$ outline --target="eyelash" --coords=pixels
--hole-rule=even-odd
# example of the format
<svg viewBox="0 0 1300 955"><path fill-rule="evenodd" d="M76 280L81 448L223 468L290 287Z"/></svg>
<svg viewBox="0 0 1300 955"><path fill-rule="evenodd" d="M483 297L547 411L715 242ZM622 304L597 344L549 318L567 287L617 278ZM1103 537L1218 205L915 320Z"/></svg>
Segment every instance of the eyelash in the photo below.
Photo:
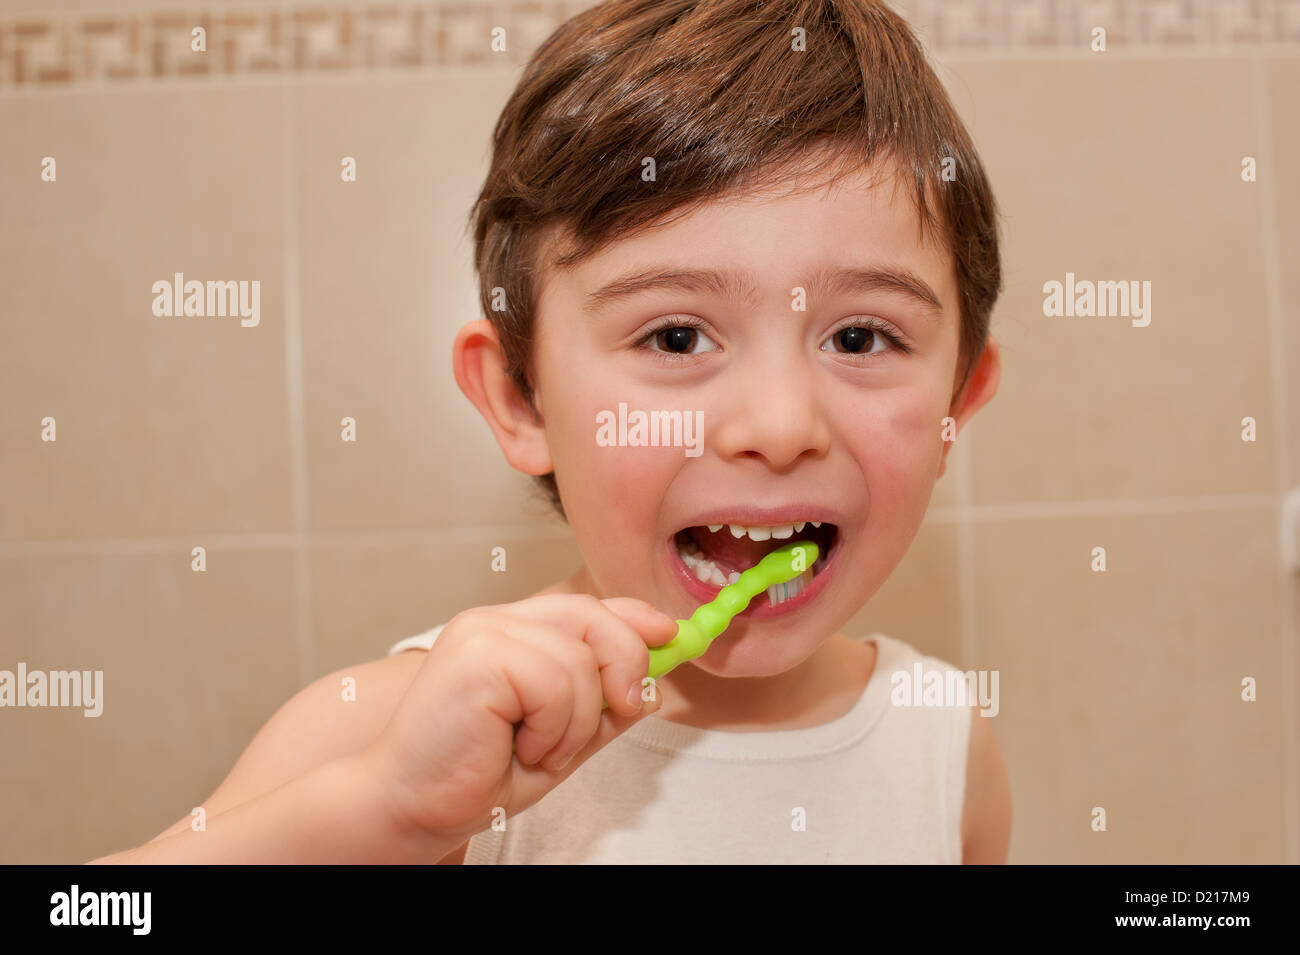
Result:
<svg viewBox="0 0 1300 955"><path fill-rule="evenodd" d="M703 330L707 327L707 323L695 318L670 316L657 321L635 344L636 349L649 351L657 360L672 363L696 357L690 354L683 354L657 350L650 347L659 334L670 329L682 327Z"/></svg>
<svg viewBox="0 0 1300 955"><path fill-rule="evenodd" d="M703 330L707 328L707 323L696 318L671 316L660 320L637 341L634 347L651 352L663 361L674 362L693 357L692 355L662 351L658 351L650 347L659 334L668 330L681 327ZM848 328L863 327L881 335L896 349L904 355L912 354L913 349L888 324L876 319L864 317L851 320L834 330L828 338L832 338ZM858 354L861 358L868 356L861 353L843 353L850 355Z"/></svg>
<svg viewBox="0 0 1300 955"><path fill-rule="evenodd" d="M868 317L860 317L848 321L835 329L828 338L832 339L841 332L850 328L863 327L883 336L892 346L904 355L912 354L913 347L907 344L894 330L890 325L880 320ZM852 355L857 354L861 357L869 357L861 353L842 353Z"/></svg>

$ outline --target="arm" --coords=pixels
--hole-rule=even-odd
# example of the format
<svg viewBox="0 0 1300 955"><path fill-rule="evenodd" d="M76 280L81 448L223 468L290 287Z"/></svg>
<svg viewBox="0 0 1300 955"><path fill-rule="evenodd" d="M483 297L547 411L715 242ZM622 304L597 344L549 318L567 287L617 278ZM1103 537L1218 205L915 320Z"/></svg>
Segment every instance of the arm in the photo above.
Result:
<svg viewBox="0 0 1300 955"><path fill-rule="evenodd" d="M265 794L259 795L216 815L208 815L205 831L194 831L186 818L184 831L171 830L138 847L94 860L89 864L324 864L429 863L451 852L459 841L435 840L421 833L402 830L364 756L349 756L323 764Z"/></svg>
<svg viewBox="0 0 1300 955"><path fill-rule="evenodd" d="M383 784L384 776L372 766L366 748L380 734L426 655L413 651L343 669L314 682L283 705L257 734L217 790L201 804L206 812L206 831L192 831L190 813L143 845L94 860L98 863L202 863L437 862L464 843L443 844L404 828ZM344 675L357 679L357 701L340 701L340 681Z"/></svg>
<svg viewBox="0 0 1300 955"><path fill-rule="evenodd" d="M1007 862L1011 823L1011 794L1008 776L999 746L991 725L992 719L981 716L979 706L974 706L971 715L971 732L968 756L962 826L963 864L1003 864Z"/></svg>

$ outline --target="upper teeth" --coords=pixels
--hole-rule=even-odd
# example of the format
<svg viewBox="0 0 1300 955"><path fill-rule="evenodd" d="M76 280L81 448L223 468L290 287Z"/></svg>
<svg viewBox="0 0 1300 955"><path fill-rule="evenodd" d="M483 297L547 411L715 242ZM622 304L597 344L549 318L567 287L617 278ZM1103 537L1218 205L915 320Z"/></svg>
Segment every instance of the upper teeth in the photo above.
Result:
<svg viewBox="0 0 1300 955"><path fill-rule="evenodd" d="M747 537L755 541L765 541L773 538L778 539L786 539L802 531L808 522L801 521L794 524L755 526L728 524L715 524L707 525L710 531L716 533L725 526L735 538ZM822 522L818 521L811 521L813 527L820 527Z"/></svg>

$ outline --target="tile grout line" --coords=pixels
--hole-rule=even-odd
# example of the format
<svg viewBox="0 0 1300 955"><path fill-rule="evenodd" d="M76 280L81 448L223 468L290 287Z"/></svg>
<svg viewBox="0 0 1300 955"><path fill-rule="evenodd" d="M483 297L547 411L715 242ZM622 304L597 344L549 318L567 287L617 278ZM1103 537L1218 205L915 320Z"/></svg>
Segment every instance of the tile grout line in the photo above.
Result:
<svg viewBox="0 0 1300 955"><path fill-rule="evenodd" d="M12 86L0 85L0 101L46 96L83 95L109 95L115 93L136 93L155 90L207 92L213 89L348 85L370 83L389 84L405 80L426 81L447 76L507 74L513 76L525 64L511 61L507 64L451 63L431 66L360 69L349 71L306 71L276 74L219 74L208 77L151 77L132 79L116 79L109 82ZM1300 57L1300 45L1260 44L1236 48L1172 49L1153 47L1108 50L1105 56L1127 62L1162 60L1212 59L1217 60ZM955 48L930 50L931 60L947 64L1060 62L1073 63L1085 62L1102 54L1067 49L963 51Z"/></svg>
<svg viewBox="0 0 1300 955"><path fill-rule="evenodd" d="M1240 492L1233 493L1141 498L1094 499L1071 502L1012 503L1008 504L969 505L969 519L978 524L1001 520L1043 520L1106 516L1146 516L1160 514L1183 514L1233 510L1270 509L1276 507L1276 494L1271 492ZM942 520L953 522L957 520L958 507L934 508L930 511Z"/></svg>
<svg viewBox="0 0 1300 955"><path fill-rule="evenodd" d="M168 536L112 538L79 538L12 541L0 541L0 557L136 553L163 553L191 545L195 536L201 536L210 549L291 549L304 539L306 546L382 546L406 542L471 537L504 537L531 540L569 540L572 534L566 526L542 527L521 524L477 525L346 531L235 533L198 532ZM1275 493L1255 492L1251 493L1163 498L1011 505L966 505L964 513L959 506L932 506L927 510L924 524L954 524L967 520L971 525L1002 520L1044 520L1102 516L1141 516L1200 513L1236 510L1275 510L1277 502ZM952 475L956 478L960 470L954 458Z"/></svg>
<svg viewBox="0 0 1300 955"><path fill-rule="evenodd" d="M298 113L296 87L287 84L282 88L281 104L284 111L282 123L282 185L284 200L282 205L284 246L283 250L285 379L290 459L295 585L295 631L300 685L307 686L314 671L313 634L311 624L311 586L309 556L310 536L302 362L299 225L295 169Z"/></svg>
<svg viewBox="0 0 1300 955"><path fill-rule="evenodd" d="M1273 184L1276 171L1271 133L1270 100L1265 58L1257 57L1252 64L1253 95L1257 136L1257 163L1265 172L1257 178L1260 210L1270 348L1270 365L1275 435L1289 435L1284 360L1286 340L1282 301L1280 258L1278 252L1279 233ZM1286 447L1275 437L1275 511L1277 515L1279 576L1278 594L1282 665L1284 676L1281 687L1283 719L1284 860L1288 864L1300 864L1300 715L1297 711L1297 696L1300 692L1300 669L1296 644L1300 639L1300 621L1287 586L1291 581L1281 561L1282 507L1288 479Z"/></svg>
<svg viewBox="0 0 1300 955"><path fill-rule="evenodd" d="M1236 47L1212 46L1175 48L1152 45L1136 45L1124 47L1111 47L1104 53L1095 53L1086 48L1063 47L1057 48L1016 48L964 49L956 47L927 48L933 58L943 62L970 64L1005 62L1020 63L1049 61L1054 62L1079 63L1104 57L1129 62L1144 60L1248 59L1253 60L1263 56L1300 56L1300 45L1292 43L1261 43L1249 45L1245 44Z"/></svg>
<svg viewBox="0 0 1300 955"><path fill-rule="evenodd" d="M216 534L199 531L191 534L135 538L79 538L0 542L0 557L49 556L92 554L171 553L179 548L188 550L197 538L201 538L208 549L251 550L294 549L301 538L309 546L383 546L414 542L487 537L535 541L569 540L572 535L568 528L545 530L519 525L485 525L370 531L323 532L300 534L290 531L285 532Z"/></svg>

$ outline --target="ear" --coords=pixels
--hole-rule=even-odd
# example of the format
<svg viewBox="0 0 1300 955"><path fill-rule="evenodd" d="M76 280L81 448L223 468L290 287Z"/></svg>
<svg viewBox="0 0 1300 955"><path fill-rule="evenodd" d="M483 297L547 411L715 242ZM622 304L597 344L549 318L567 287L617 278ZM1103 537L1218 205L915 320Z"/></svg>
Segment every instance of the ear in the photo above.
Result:
<svg viewBox="0 0 1300 955"><path fill-rule="evenodd" d="M507 374L505 356L495 329L488 320L476 320L460 328L453 345L453 371L459 387L482 415L493 432L508 463L517 470L530 475L543 475L552 471L553 467L541 416L523 397Z"/></svg>
<svg viewBox="0 0 1300 955"><path fill-rule="evenodd" d="M989 334L983 352L961 393L955 396L948 413L955 418L958 435L964 428L966 423L976 411L990 401L996 392L1000 377L1000 356L997 344L993 336ZM945 473L947 455L954 442L943 442L938 478Z"/></svg>

